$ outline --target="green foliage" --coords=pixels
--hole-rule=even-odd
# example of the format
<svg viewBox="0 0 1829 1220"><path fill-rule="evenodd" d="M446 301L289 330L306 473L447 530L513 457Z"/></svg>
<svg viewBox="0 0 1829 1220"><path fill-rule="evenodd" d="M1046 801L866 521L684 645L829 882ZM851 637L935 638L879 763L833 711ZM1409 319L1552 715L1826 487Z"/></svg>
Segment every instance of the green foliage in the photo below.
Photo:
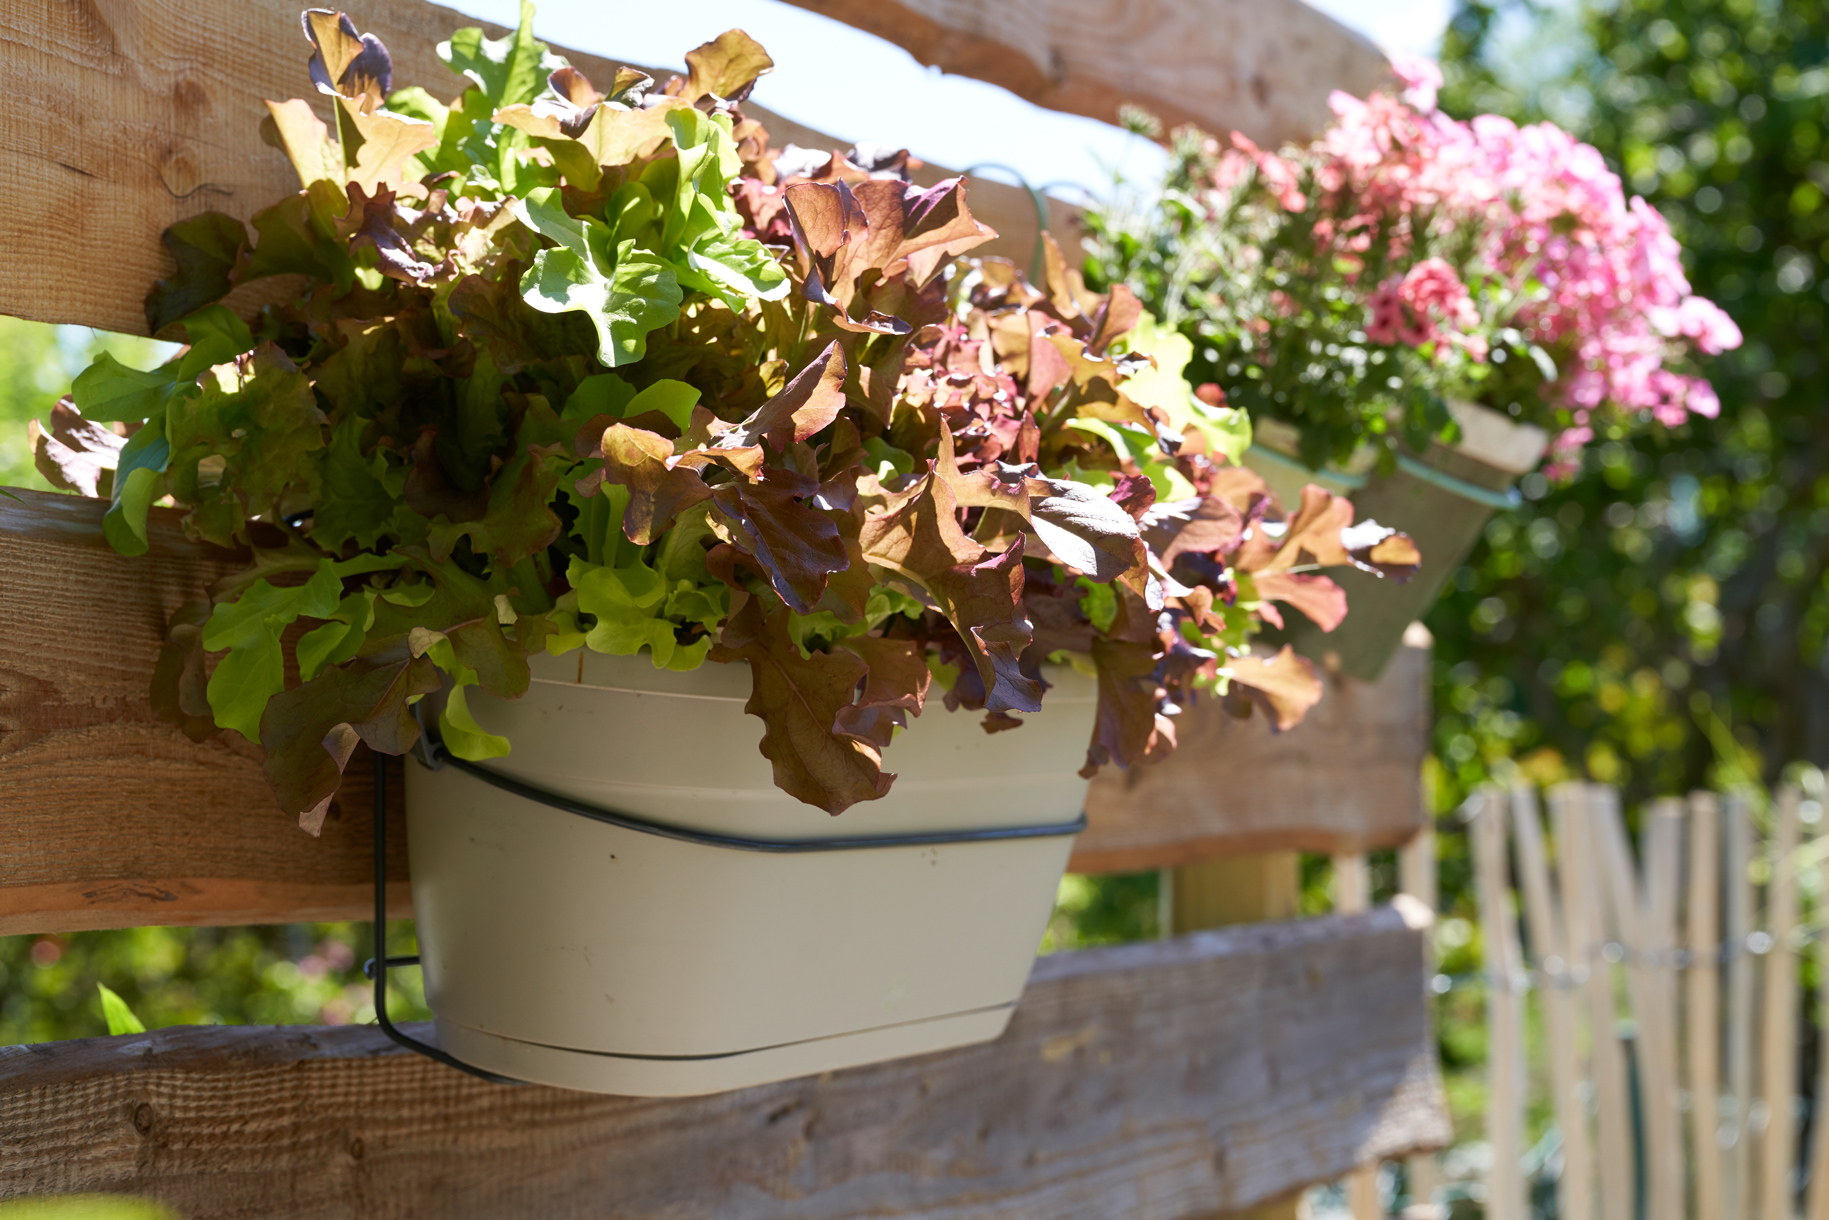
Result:
<svg viewBox="0 0 1829 1220"><path fill-rule="evenodd" d="M1055 909L1043 938L1041 953L1155 939L1162 935L1160 924L1160 872L1148 872L1099 876L1066 874L1059 885Z"/></svg>
<svg viewBox="0 0 1829 1220"><path fill-rule="evenodd" d="M121 997L103 984L97 984L97 991L108 1033L112 1035L143 1033L146 1027Z"/></svg>
<svg viewBox="0 0 1829 1220"><path fill-rule="evenodd" d="M132 336L112 335L75 326L57 327L0 316L0 485L45 490L55 489L34 467L26 424L33 419L45 423L57 398L67 392L74 376L102 355L132 366L158 357L168 346Z"/></svg>
<svg viewBox="0 0 1829 1220"><path fill-rule="evenodd" d="M0 1045L102 1035L111 1031L103 988L152 1030L174 1025L228 1024L361 1023L373 1020L372 985L361 975L361 962L371 954L367 924L327 924L244 928L148 928L0 938ZM427 1018L417 969L391 971L390 1015L403 1021ZM411 924L391 925L394 952L411 953Z"/></svg>
<svg viewBox="0 0 1829 1220"><path fill-rule="evenodd" d="M1629 797L1773 777L1788 760L1829 761L1829 436L1822 425L1824 286L1819 277L1829 244L1825 29L1810 4L1628 0L1586 14L1565 61L1498 53L1533 23L1530 7L1463 4L1447 38L1448 109L1506 106L1522 120L1546 112L1572 124L1672 221L1696 291L1721 303L1748 336L1747 345L1710 366L1723 403L1721 418L1642 436L1605 438L1585 455L1583 474L1565 487L1526 479L1527 504L1495 522L1428 620L1437 640L1437 730L1444 807L1515 758L1540 777L1572 772L1626 785ZM1519 60L1555 68L1535 79L1513 71Z"/></svg>

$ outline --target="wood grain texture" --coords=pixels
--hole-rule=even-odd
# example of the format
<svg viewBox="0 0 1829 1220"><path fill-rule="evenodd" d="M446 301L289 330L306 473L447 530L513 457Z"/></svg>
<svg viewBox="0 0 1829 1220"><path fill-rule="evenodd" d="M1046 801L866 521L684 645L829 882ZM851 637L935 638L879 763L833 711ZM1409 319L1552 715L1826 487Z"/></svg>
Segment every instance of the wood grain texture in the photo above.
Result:
<svg viewBox="0 0 1829 1220"><path fill-rule="evenodd" d="M305 98L330 117L304 72L310 48L299 29L300 0L0 0L0 177L7 183L8 205L0 213L0 313L47 322L86 324L112 331L144 333L144 293L171 268L159 235L176 220L213 209L245 219L299 187L288 160L258 136L266 99ZM442 99L457 95L463 83L436 58L435 45L457 28L481 24L496 36L502 29L420 0L371 0L348 7L362 29L379 35L394 57L396 83L421 85ZM974 209L1004 237L984 252L1007 254L1027 267L1035 242L1036 212L1027 192L995 182L976 182L970 193ZM775 142L833 149L841 143L754 106L750 111L777 130ZM614 65L601 57L560 50L602 87L613 78ZM1060 205L1056 221L1069 233L1077 212ZM260 299L251 293L231 299L249 306ZM896 132L857 135L893 141Z"/></svg>
<svg viewBox="0 0 1829 1220"><path fill-rule="evenodd" d="M0 854L0 934L160 924L231 924L361 918L372 909L372 790L366 752L351 760L349 779L319 840L312 841L280 811L262 778L259 751L231 734L200 745L153 717L147 692L168 615L220 576L241 566L233 554L186 541L171 510L153 509L148 556L130 560L111 551L99 532L103 501L22 491L23 505L0 496L0 736L0 823L8 830ZM389 844L392 904L406 914L404 817ZM402 812L405 802L396 782L390 809Z"/></svg>
<svg viewBox="0 0 1829 1220"><path fill-rule="evenodd" d="M618 1217L742 1216L747 1220L873 1217L1169 1220L1242 1210L1370 1159L1443 1144L1450 1136L1424 1007L1422 934L1387 908L1366 915L1236 929L1041 959L1007 1035L991 1044L699 1099L643 1100L484 1084L397 1049L372 1028L189 1028L0 1051L0 1196L116 1189L165 1199L190 1220L254 1216Z"/></svg>
<svg viewBox="0 0 1829 1220"><path fill-rule="evenodd" d="M1336 88L1362 96L1388 79L1388 63L1369 40L1297 0L1011 0L989 5L972 0L789 0L799 6L865 30L900 46L925 65L994 83L1040 106L1116 123L1123 104L1137 103L1171 126L1191 122L1220 135L1235 129L1268 146L1311 137L1328 121L1327 95Z"/></svg>
<svg viewBox="0 0 1829 1220"><path fill-rule="evenodd" d="M1344 678L1329 681L1326 695L1297 728L1273 734L1261 715L1234 721L1215 700L1200 700L1177 716L1178 749L1163 763L1122 771L1107 767L1094 779L1087 803L1089 827L1078 839L1069 868L1077 872L1114 872L1178 866L1202 859L1285 850L1349 853L1402 844L1424 826L1420 768L1428 745L1430 648L1407 644L1376 683Z"/></svg>
<svg viewBox="0 0 1829 1220"><path fill-rule="evenodd" d="M147 691L167 617L234 565L233 556L185 541L170 511L153 510L153 553L137 560L117 556L101 538L99 501L25 491L23 506L0 496L0 823L9 830L0 854L0 934L159 924L236 924L368 917L372 789L365 757L358 754L321 839L312 842L279 812L264 784L255 748L226 736L198 746L153 717ZM1093 821L1072 863L1083 872L1154 867L1273 849L1367 847L1399 842L1420 825L1416 787L1422 747L1426 650L1411 649L1379 686L1337 685L1301 729L1273 738L1260 718L1242 723L1187 715L1182 759L1133 780L1111 771L1095 783L1089 805ZM407 915L404 826L390 820L391 908ZM389 807L398 812L404 803L396 782Z"/></svg>

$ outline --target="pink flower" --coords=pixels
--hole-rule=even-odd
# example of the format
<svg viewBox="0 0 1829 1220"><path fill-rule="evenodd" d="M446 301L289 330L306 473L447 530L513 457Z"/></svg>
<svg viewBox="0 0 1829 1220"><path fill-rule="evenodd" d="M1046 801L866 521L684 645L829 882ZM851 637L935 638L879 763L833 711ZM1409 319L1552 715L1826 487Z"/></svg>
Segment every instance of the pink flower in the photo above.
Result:
<svg viewBox="0 0 1829 1220"><path fill-rule="evenodd" d="M1239 151L1228 149L1219 155L1212 171L1211 178L1214 188L1223 193L1230 194L1243 182L1252 163L1250 159Z"/></svg>
<svg viewBox="0 0 1829 1220"><path fill-rule="evenodd" d="M1302 212L1307 206L1307 201L1299 186L1297 172L1291 163L1273 153L1265 152L1241 132L1233 131L1232 136L1233 143L1254 161L1281 205L1287 212Z"/></svg>
<svg viewBox="0 0 1829 1220"><path fill-rule="evenodd" d="M1713 355L1739 347L1743 340L1742 332L1727 314L1711 302L1703 298L1690 295L1677 307L1676 332L1695 340L1703 352Z"/></svg>
<svg viewBox="0 0 1829 1220"><path fill-rule="evenodd" d="M1366 302L1370 315L1365 328L1367 336L1371 342L1384 345L1396 344L1406 325L1405 311L1400 293L1401 281L1400 277L1392 277L1374 290Z"/></svg>
<svg viewBox="0 0 1829 1220"><path fill-rule="evenodd" d="M1272 155L1237 133L1214 184L1227 193L1250 189L1243 167L1253 164L1267 196L1261 224L1280 225L1271 208L1313 214L1312 246L1328 258L1319 265L1365 310L1364 330L1370 343L1419 346L1444 339L1476 362L1490 355L1482 308L1550 354L1558 374L1541 392L1550 407L1570 411L1576 423L1558 439L1560 461L1570 462L1591 436L1590 418L1652 416L1668 426L1719 411L1719 399L1706 382L1675 370L1691 349L1714 355L1741 344L1741 332L1724 312L1692 292L1666 218L1641 199L1629 197L1598 151L1548 122L1523 127L1493 114L1460 123L1435 109L1441 69L1425 59L1400 55L1393 66L1403 85L1401 97L1376 93L1362 100L1336 91L1328 100L1336 119L1316 142ZM1279 326L1280 301L1245 324L1264 334ZM1276 239L1253 234L1250 242L1274 258Z"/></svg>
<svg viewBox="0 0 1829 1220"><path fill-rule="evenodd" d="M1712 419L1719 415L1720 401L1711 384L1704 378L1692 378L1685 393L1685 404L1690 412Z"/></svg>
<svg viewBox="0 0 1829 1220"><path fill-rule="evenodd" d="M1432 257L1416 265L1404 276L1400 291L1405 303L1418 314L1434 311L1463 330L1478 323L1478 316L1465 286L1456 271L1442 258Z"/></svg>
<svg viewBox="0 0 1829 1220"><path fill-rule="evenodd" d="M1419 111L1426 113L1435 111L1438 92L1443 83L1443 76L1439 65L1434 61L1410 52L1399 52L1391 55L1391 67L1405 87L1402 96L1404 101Z"/></svg>
<svg viewBox="0 0 1829 1220"><path fill-rule="evenodd" d="M1392 276L1379 285L1366 301L1370 316L1366 326L1367 339L1380 344L1404 343L1417 348L1443 334L1437 322L1447 323L1449 338L1460 339L1458 332L1478 323L1478 316L1465 287L1453 268L1442 258L1428 258L1402 276ZM1485 340L1480 340L1476 360L1485 358Z"/></svg>
<svg viewBox="0 0 1829 1220"><path fill-rule="evenodd" d="M1467 353L1468 357L1478 364L1486 362L1490 353L1490 345L1487 339L1480 335L1450 334L1450 339Z"/></svg>

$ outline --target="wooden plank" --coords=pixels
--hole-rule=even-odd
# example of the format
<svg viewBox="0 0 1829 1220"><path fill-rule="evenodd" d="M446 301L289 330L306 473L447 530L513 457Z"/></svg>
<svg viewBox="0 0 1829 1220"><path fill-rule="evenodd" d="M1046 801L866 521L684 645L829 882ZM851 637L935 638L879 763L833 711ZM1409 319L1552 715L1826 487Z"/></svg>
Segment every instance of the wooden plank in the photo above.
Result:
<svg viewBox="0 0 1829 1220"><path fill-rule="evenodd" d="M1725 801L1725 867L1724 938L1727 960L1726 1084L1734 1105L1725 1158L1724 1187L1726 1220L1745 1220L1752 1201L1751 1156L1753 1133L1750 1112L1753 1099L1755 1012L1756 999L1754 961L1747 949L1755 918L1755 890L1749 874L1753 852L1753 829L1746 795L1734 792Z"/></svg>
<svg viewBox="0 0 1829 1220"><path fill-rule="evenodd" d="M1683 1109L1679 1088L1675 978L1672 964L1675 951L1676 898L1681 864L1682 803L1674 799L1658 801L1641 813L1638 938L1632 971L1642 1003L1639 1013L1641 1105L1646 1117L1646 1161L1648 1168L1648 1208L1651 1214L1681 1214L1684 1208ZM1626 841L1623 823L1614 817L1618 843L1623 849Z"/></svg>
<svg viewBox="0 0 1829 1220"><path fill-rule="evenodd" d="M1526 1090L1523 1035L1525 976L1512 907L1506 844L1506 807L1504 795L1495 788L1476 793L1470 829L1487 989L1488 1068L1490 1084L1485 1131L1492 1150L1484 1213L1491 1220L1527 1220L1526 1186L1522 1168Z"/></svg>
<svg viewBox="0 0 1829 1220"><path fill-rule="evenodd" d="M27 491L0 501L0 716L0 820L10 833L0 880L0 934L159 924L228 924L366 918L370 884L369 769L359 757L322 840L312 842L277 811L261 776L257 750L220 740L197 746L153 716L147 694L165 623L172 612L234 566L233 556L185 542L172 513L154 509L150 557L120 558L100 538L101 501ZM1093 789L1094 830L1083 837L1075 868L1143 868L1159 861L1191 861L1252 845L1396 841L1419 824L1414 802L1396 818L1379 785L1414 785L1424 743L1424 652L1384 687L1341 686L1314 712L1319 729L1270 737L1261 720L1216 724L1185 745L1191 764L1132 795L1110 774ZM392 824L394 911L406 915L404 831ZM1403 762L1370 758L1383 742L1388 752L1409 751ZM1316 765L1329 753L1339 754L1337 769ZM1214 784L1235 798L1222 803L1208 789ZM1181 791L1180 807L1156 794ZM1228 784L1227 772L1251 783Z"/></svg>
<svg viewBox="0 0 1829 1220"><path fill-rule="evenodd" d="M1423 829L1399 851L1399 891L1413 899L1433 917L1439 905L1439 885L1435 831L1430 817L1434 803L1427 792L1422 805L1426 819ZM1406 1163L1408 1191L1411 1201L1405 1211L1405 1220L1448 1220L1448 1209L1435 1201L1443 1176L1435 1153L1418 1153L1408 1158ZM1437 967L1432 941L1425 943L1425 975L1432 984ZM1433 1005L1434 991L1431 985L1430 1000Z"/></svg>
<svg viewBox="0 0 1829 1220"><path fill-rule="evenodd" d="M1766 929L1772 943L1764 964L1760 1074L1767 1119L1760 1145L1759 1216L1764 1220L1788 1220L1794 1214L1793 1169L1797 1149L1796 1090L1799 1009L1796 947L1792 938L1798 922L1797 859L1800 835L1798 790L1788 785L1776 794L1774 833L1768 843L1769 881L1766 908Z"/></svg>
<svg viewBox="0 0 1829 1220"><path fill-rule="evenodd" d="M362 918L372 910L372 792L366 759L357 758L320 839L313 842L279 811L264 783L257 749L228 735L199 746L153 716L147 693L168 616L212 581L241 566L235 556L185 541L173 511L152 510L149 555L131 560L108 549L98 529L104 501L22 491L23 505L0 496L0 819L8 829L0 878L0 934L160 924L229 924ZM391 900L397 913L407 914L404 821L390 840ZM403 796L396 790L389 808L403 811Z"/></svg>
<svg viewBox="0 0 1829 1220"><path fill-rule="evenodd" d="M142 300L151 283L170 269L159 235L171 223L202 211L220 210L244 219L299 187L286 157L259 139L265 99L305 98L330 115L304 73L309 47L301 34L296 0L0 0L0 178L8 184L9 204L0 214L0 313L47 322L78 323L114 331L144 333ZM435 45L460 27L480 25L499 36L501 28L419 0L368 0L353 13L364 31L378 34L393 55L396 83L422 85L443 101L462 86L435 56ZM1035 242L1036 212L1025 190L992 182L977 182L970 191L973 208L1005 237L984 252L1007 254L1027 267ZM832 149L839 143L755 106L748 108L775 132L774 142ZM612 79L615 65L599 56L560 50L601 87ZM1055 214L1066 232L1077 213L1061 204ZM106 274L70 274L72 266L106 270ZM894 141L896 132L858 133Z"/></svg>
<svg viewBox="0 0 1829 1220"><path fill-rule="evenodd" d="M1605 938L1599 843L1593 830L1588 787L1581 783L1566 783L1551 789L1549 795L1564 886L1563 897L1572 965L1587 1006L1591 1076L1596 1104L1596 1146L1600 1195L1599 1215L1607 1218L1633 1216L1634 1182L1630 1173L1608 1172L1608 1168L1632 1164L1633 1149L1626 1064L1615 1026L1615 1000L1612 968L1604 954Z"/></svg>
<svg viewBox="0 0 1829 1220"><path fill-rule="evenodd" d="M925 65L995 83L1038 105L1116 123L1124 103L1139 104L1171 126L1192 122L1221 135L1235 128L1266 145L1303 139L1320 130L1329 116L1326 97L1335 88L1362 96L1388 79L1389 65L1369 40L1297 0L1010 0L990 5L971 0L789 0L799 6L854 26L897 44Z"/></svg>
<svg viewBox="0 0 1829 1220"><path fill-rule="evenodd" d="M1686 1082L1692 1099L1691 1122L1695 1220L1724 1220L1719 1105L1721 1080L1720 1059L1720 807L1714 793L1698 792L1690 796L1690 845L1688 898L1686 919L1689 965L1684 979L1688 1077Z"/></svg>
<svg viewBox="0 0 1829 1220"><path fill-rule="evenodd" d="M233 1216L648 1217L723 1216L817 1220L890 1215L945 1220L1014 1215L1165 1220L1246 1209L1369 1159L1444 1144L1450 1137L1422 988L1422 931L1388 908L1365 915L1249 927L1043 958L1006 1036L992 1044L704 1098L649 1100L487 1085L397 1049L372 1028L195 1028L0 1050L0 1196L111 1189L162 1198L191 1220Z"/></svg>
<svg viewBox="0 0 1829 1220"><path fill-rule="evenodd" d="M1576 997L1567 930L1552 885L1535 787L1520 782L1511 792L1513 827L1529 937L1544 981L1539 991L1543 1010L1553 1109L1562 1141L1563 1169L1557 1181L1558 1216L1563 1220L1593 1220L1594 1169L1585 1106L1582 1098L1580 1057L1576 1036Z"/></svg>
<svg viewBox="0 0 1829 1220"><path fill-rule="evenodd" d="M1121 771L1108 767L1095 778L1087 802L1089 825L1076 844L1069 869L1078 872L1115 872L1174 866L1198 859L1289 850L1344 854L1403 844L1425 825L1420 772L1430 734L1429 647L1406 644L1378 682L1367 684L1348 678L1329 679L1327 694L1295 730L1272 734L1262 716L1236 721L1214 699L1201 699L1177 716L1178 750L1163 763Z"/></svg>

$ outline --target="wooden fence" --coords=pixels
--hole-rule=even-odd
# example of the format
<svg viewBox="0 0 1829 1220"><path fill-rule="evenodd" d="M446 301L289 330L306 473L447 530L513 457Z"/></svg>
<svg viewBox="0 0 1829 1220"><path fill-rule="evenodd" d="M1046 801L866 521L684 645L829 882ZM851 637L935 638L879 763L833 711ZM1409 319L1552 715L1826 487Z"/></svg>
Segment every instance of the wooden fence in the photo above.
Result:
<svg viewBox="0 0 1829 1220"><path fill-rule="evenodd" d="M931 1198L909 1215L1202 1216L1248 1206L1449 1139L1425 1000L1425 921L1385 911L1058 956L1040 963L1011 1033L997 1044L705 1101L617 1103L544 1089L499 1092L395 1051L375 1030L263 1029L178 1031L0 1051L0 1195L85 1189L138 1190L174 1201L190 1216L351 1214L373 1199L438 1198L438 1215L498 1215L515 1198L540 1215L643 1215L639 1198L688 1200L708 1211L742 1196L744 1215L869 1215L869 1199ZM10 830L0 880L0 932L364 918L369 904L371 828L366 793L347 794L315 843L272 809L253 751L220 740L197 745L153 718L145 691L166 615L204 586L223 563L155 510L152 554L134 561L114 555L99 535L99 502L24 492L24 505L0 499L0 822ZM1178 774L1101 780L1075 858L1080 870L1157 868L1294 847L1353 853L1410 839L1424 824L1416 780L1426 740L1428 647L1416 639L1376 686L1339 681L1313 722L1274 738L1259 719L1234 723L1209 702L1189 711L1183 767L1204 766L1206 787ZM876 1131L877 1148L909 1148L919 1164L889 1173L855 1136L755 1145L752 1170L726 1181L697 1177L686 1144L667 1165L649 1164L665 1133L718 1121L730 1139L786 1105L818 1115L821 1132ZM622 1179L635 1165L645 1186L607 1209L592 1183ZM392 910L410 915L404 852L389 860ZM365 1168L325 1152L338 1140L396 1158ZM467 1186L486 1165L534 1167L488 1191ZM1232 777L1285 800L1216 803ZM979 1130L1007 1135L966 1150L951 1141ZM1367 786L1364 768L1375 752L1386 783Z"/></svg>
<svg viewBox="0 0 1829 1220"><path fill-rule="evenodd" d="M1043 959L1007 1035L993 1044L702 1099L648 1101L486 1085L399 1051L369 1028L185 1029L0 1050L0 1196L124 1189L172 1201L186 1216L919 1216L1204 1217L1255 1207L1386 1158L1440 1146L1449 1139L1426 1002L1426 919L1414 904L1299 923L1196 932L1152 943ZM172 516L155 509L148 557L124 561L105 546L94 501L22 492L0 514L0 933L363 918L373 841L360 760L319 841L307 842L271 805L250 747L190 741L152 716L146 687L167 618L234 560L183 538ZM12 201L0 218L0 314L139 331L143 292L167 267L157 236L170 222L212 207L242 216L294 187L286 160L259 140L260 99L303 94L296 5L275 0L0 0L0 161ZM1411 841L1423 824L1417 777L1426 742L1428 649L1418 640L1376 686L1338 682L1311 723L1278 739L1207 704L1189 712L1174 766L1097 783L1075 869L1181 868L1179 897L1199 907L1195 871L1216 860L1295 848L1350 853ZM1048 41L1093 32L1106 75L1164 114L1275 139L1317 115L1332 84L1361 88L1382 68L1363 43L1293 1L1202 0L1174 6L1176 71L1206 81L1157 93L1143 65L1163 48L1098 27L1079 0L1029 0L986 9L928 0L837 13L909 45L916 24L940 63L998 79L1012 13L1041 23L1019 47L1059 88L1041 100L1091 113L1086 45ZM375 0L355 15L389 44L402 83L447 81L432 45L467 19L416 0ZM972 205L1020 259L1033 247L1037 218L1026 192L978 183ZM390 828L389 909L410 914L403 828ZM778 142L835 146L817 131L763 113ZM609 79L604 60L567 52L593 78ZM1049 222L1069 232L1072 211L1054 203Z"/></svg>
<svg viewBox="0 0 1829 1220"><path fill-rule="evenodd" d="M1799 955L1813 946L1799 912L1803 871L1816 871L1829 894L1829 835L1820 833L1821 806L1785 788L1765 811L1740 794L1659 800L1640 811L1636 859L1614 789L1570 783L1547 792L1551 829L1545 829L1535 790L1486 791L1472 805L1472 829L1488 995L1491 1173L1486 1185L1488 1220L1526 1220L1525 1108L1532 1081L1526 1060L1525 1020L1533 997L1542 1026L1543 1080L1560 1141L1557 1214L1565 1220L1693 1216L1698 1220L1793 1220L1801 1197L1808 1220L1829 1219L1829 1126L1813 1120L1808 1147L1801 1139L1800 1050L1811 1032L1810 1003L1799 993ZM1829 1096L1829 1058L1818 1047L1815 1097ZM1818 970L1829 1004L1829 965L1817 940Z"/></svg>

